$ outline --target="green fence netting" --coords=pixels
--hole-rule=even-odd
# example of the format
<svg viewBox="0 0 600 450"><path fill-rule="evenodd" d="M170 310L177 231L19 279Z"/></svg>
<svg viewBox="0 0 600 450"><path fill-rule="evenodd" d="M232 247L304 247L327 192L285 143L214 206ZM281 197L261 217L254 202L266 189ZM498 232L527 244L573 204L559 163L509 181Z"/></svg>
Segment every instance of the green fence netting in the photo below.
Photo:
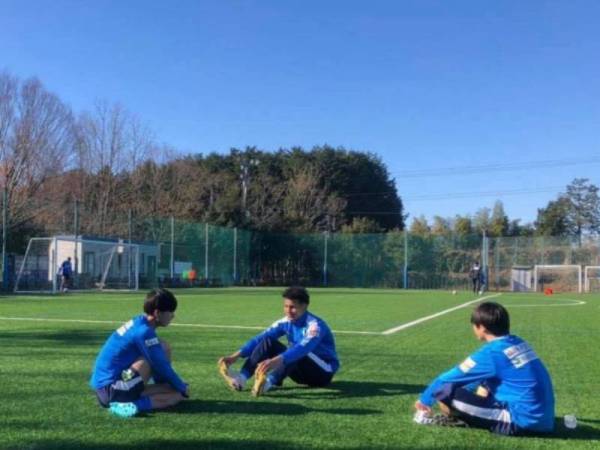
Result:
<svg viewBox="0 0 600 450"><path fill-rule="evenodd" d="M166 286L241 286L291 285L381 288L447 289L466 289L470 287L469 270L475 260L482 263L486 288L492 290L513 290L516 274L525 273L526 284L534 286L535 265L559 266L579 265L584 275L585 266L600 266L599 238L590 236L581 239L570 237L505 237L489 238L479 235L416 235L402 231L374 234L319 233L297 234L254 231L171 219L139 219L128 217L113 221L105 235L77 235L87 239L101 239L105 241L128 242L139 246L140 262L139 278L141 287ZM48 235L73 235L73 231L56 225ZM545 268L545 274L538 277L547 284L558 278ZM554 270L558 273L568 273L573 278L573 269ZM20 256L16 254L13 266L18 269Z"/></svg>

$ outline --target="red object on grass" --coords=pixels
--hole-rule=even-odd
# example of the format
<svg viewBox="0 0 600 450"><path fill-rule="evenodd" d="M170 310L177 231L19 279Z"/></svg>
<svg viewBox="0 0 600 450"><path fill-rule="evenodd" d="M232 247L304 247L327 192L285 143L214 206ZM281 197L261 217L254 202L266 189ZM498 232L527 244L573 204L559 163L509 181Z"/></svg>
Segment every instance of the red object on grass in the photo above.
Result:
<svg viewBox="0 0 600 450"><path fill-rule="evenodd" d="M553 293L554 293L552 288L545 288L544 293L544 295L553 295Z"/></svg>

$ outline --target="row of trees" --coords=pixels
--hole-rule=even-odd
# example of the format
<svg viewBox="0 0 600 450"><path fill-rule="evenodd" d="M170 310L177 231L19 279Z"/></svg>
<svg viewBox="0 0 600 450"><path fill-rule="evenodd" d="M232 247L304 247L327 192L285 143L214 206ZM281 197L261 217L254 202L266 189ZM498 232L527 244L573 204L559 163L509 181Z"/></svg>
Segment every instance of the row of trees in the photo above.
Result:
<svg viewBox="0 0 600 450"><path fill-rule="evenodd" d="M152 133L138 118L119 105L97 102L92 110L76 114L55 95L47 91L38 79L21 80L7 73L0 73L0 186L6 193L11 235L23 238L9 241L14 251L21 247L28 236L43 233L66 232L106 236L126 234L128 213L137 219L174 216L178 219L262 230L290 232L340 231L384 231L404 228L403 205L384 164L373 154L326 146L310 149L295 148L269 152L252 147L231 150L228 154L191 155L183 157L167 146L158 144Z"/></svg>
<svg viewBox="0 0 600 450"><path fill-rule="evenodd" d="M326 146L309 149L294 148L268 152L252 147L233 149L227 154L198 154L181 157L174 149L159 143L149 128L136 116L117 104L97 101L92 110L75 113L36 79L21 80L7 73L0 73L0 186L7 198L12 251L18 251L29 236L62 232L107 236L126 234L129 213L138 221L145 218L173 216L181 220L265 231L306 233L328 231L347 233L377 233L404 229L406 216L393 180L382 161L373 154ZM558 198L539 210L536 223L521 225L518 219L509 219L500 200L492 208L481 208L474 216L434 217L431 224L423 217L413 217L410 232L416 236L487 234L491 236L571 235L581 236L600 232L600 204L597 187L585 179L575 179Z"/></svg>
<svg viewBox="0 0 600 450"><path fill-rule="evenodd" d="M599 188L587 179L583 178L575 178L566 188L565 192L559 194L556 200L550 201L546 207L538 209L536 221L532 224L521 225L519 219L511 220L505 212L502 201L496 201L492 210L485 208L479 209L474 216L462 216L458 215L454 218L445 218L435 215L431 225L424 216L414 218L409 229L412 234L420 236L436 235L443 236L453 234L464 236L472 234L485 234L490 237L509 236L577 236L580 242L584 235L597 235L600 231L600 203Z"/></svg>

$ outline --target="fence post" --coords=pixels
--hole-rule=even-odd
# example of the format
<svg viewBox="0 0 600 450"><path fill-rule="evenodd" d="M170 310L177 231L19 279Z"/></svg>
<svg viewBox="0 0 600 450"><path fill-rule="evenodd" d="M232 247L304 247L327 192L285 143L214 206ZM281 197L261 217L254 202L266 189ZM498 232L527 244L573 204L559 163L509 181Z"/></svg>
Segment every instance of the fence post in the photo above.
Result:
<svg viewBox="0 0 600 450"><path fill-rule="evenodd" d="M404 230L404 272L403 277L404 289L408 289L408 233L406 227Z"/></svg>
<svg viewBox="0 0 600 450"><path fill-rule="evenodd" d="M488 262L488 252L489 254L488 245L488 238L484 229L482 235L481 261L481 268L483 272L484 281L483 286L479 286L482 291L484 286L488 287L489 283Z"/></svg>
<svg viewBox="0 0 600 450"><path fill-rule="evenodd" d="M208 266L209 260L209 231L208 227L209 227L208 223L205 223L205 274L206 286L209 287L209 270Z"/></svg>
<svg viewBox="0 0 600 450"><path fill-rule="evenodd" d="M79 202L76 198L74 201L74 223L73 225L75 242L74 251L74 278L78 276L79 272L79 243L78 239L79 229Z"/></svg>
<svg viewBox="0 0 600 450"><path fill-rule="evenodd" d="M175 217L171 216L171 242L170 269L170 273L171 283L173 282L174 274L174 218Z"/></svg>
<svg viewBox="0 0 600 450"><path fill-rule="evenodd" d="M233 281L234 285L237 284L237 231L237 227L234 227L233 242Z"/></svg>
<svg viewBox="0 0 600 450"><path fill-rule="evenodd" d="M58 242L56 237L54 237L53 242L53 247L52 251L51 264L52 268L51 270L53 283L52 284L52 292L55 293L57 292L57 271L58 273L57 264L57 242Z"/></svg>
<svg viewBox="0 0 600 450"><path fill-rule="evenodd" d="M324 249L323 270L323 284L325 287L328 285L327 272L328 266L327 268L328 256L328 237L329 233L327 230L324 234Z"/></svg>
<svg viewBox="0 0 600 450"><path fill-rule="evenodd" d="M132 263L132 254L131 250L132 240L132 211L130 208L128 211L128 288L131 289L132 284L132 280L131 278L132 274L132 270L134 270L134 267Z"/></svg>
<svg viewBox="0 0 600 450"><path fill-rule="evenodd" d="M500 290L500 274L499 270L500 260L500 249L502 241L502 237L497 237L496 240L496 245L494 246L495 266L495 268L496 290Z"/></svg>
<svg viewBox="0 0 600 450"><path fill-rule="evenodd" d="M8 215L8 193L5 185L3 192L3 201L2 224L2 265L2 286L4 290L8 290L8 277L7 262L6 247L7 237Z"/></svg>

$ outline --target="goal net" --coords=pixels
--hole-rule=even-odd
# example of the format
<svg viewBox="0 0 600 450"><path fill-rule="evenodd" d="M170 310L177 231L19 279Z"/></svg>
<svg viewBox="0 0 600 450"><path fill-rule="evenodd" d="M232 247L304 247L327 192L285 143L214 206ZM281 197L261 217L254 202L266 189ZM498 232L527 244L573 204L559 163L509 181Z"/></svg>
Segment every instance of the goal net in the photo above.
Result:
<svg viewBox="0 0 600 450"><path fill-rule="evenodd" d="M600 292L600 266L586 266L584 272L584 284L585 292Z"/></svg>
<svg viewBox="0 0 600 450"><path fill-rule="evenodd" d="M135 244L128 244L121 241L109 241L67 237L35 238L30 239L25 254L18 266L14 292L58 292L61 288L83 290L137 290L139 286L139 247ZM69 279L63 281L61 266L69 257L71 261L72 273Z"/></svg>
<svg viewBox="0 0 600 450"><path fill-rule="evenodd" d="M578 265L534 265L534 292L543 292L549 288L555 292L582 292L582 268Z"/></svg>

